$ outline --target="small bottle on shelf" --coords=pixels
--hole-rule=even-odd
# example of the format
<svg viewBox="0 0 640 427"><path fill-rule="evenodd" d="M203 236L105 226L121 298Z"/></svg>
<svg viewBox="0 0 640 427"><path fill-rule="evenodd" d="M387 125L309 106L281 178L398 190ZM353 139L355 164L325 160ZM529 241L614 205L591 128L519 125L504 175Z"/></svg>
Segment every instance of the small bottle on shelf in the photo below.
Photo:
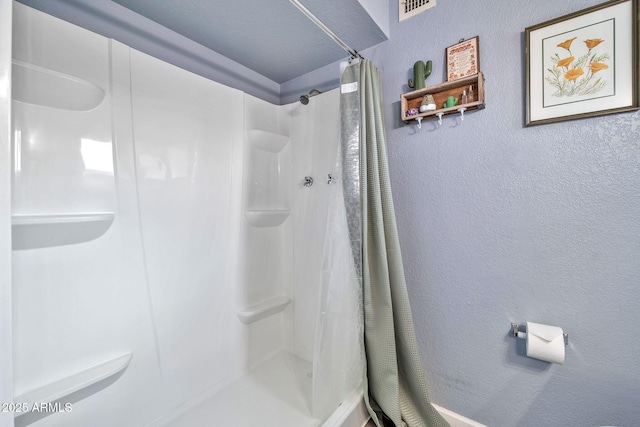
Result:
<svg viewBox="0 0 640 427"><path fill-rule="evenodd" d="M465 91L464 89L461 98L461 103L463 104L467 104L468 102L468 98L466 89Z"/></svg>
<svg viewBox="0 0 640 427"><path fill-rule="evenodd" d="M467 96L467 102L474 102L474 96L473 85L471 85L470 84L469 89Z"/></svg>

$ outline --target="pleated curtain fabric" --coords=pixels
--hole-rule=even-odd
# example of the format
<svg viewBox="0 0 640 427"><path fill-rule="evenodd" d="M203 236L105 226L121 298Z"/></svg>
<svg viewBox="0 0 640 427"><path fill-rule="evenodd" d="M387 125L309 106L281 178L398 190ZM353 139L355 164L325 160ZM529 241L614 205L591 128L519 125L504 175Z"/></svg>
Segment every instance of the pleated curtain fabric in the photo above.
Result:
<svg viewBox="0 0 640 427"><path fill-rule="evenodd" d="M388 171L380 73L370 60L361 60L358 83L360 98L360 188L361 201L364 323L364 334L366 361L365 395L369 411L377 427L383 427L382 414L397 427L443 427L449 425L431 404L419 355L404 274Z"/></svg>

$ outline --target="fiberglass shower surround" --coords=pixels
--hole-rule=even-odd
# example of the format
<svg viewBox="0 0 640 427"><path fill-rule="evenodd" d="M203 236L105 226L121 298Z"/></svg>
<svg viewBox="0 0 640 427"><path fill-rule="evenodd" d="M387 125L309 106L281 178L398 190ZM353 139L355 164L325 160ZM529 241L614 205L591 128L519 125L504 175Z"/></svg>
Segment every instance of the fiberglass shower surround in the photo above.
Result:
<svg viewBox="0 0 640 427"><path fill-rule="evenodd" d="M310 105L295 104L276 106L185 71L123 45L16 3L14 29L13 289L14 389L16 399L71 402L72 412L19 415L15 426L202 426L214 419L221 425L310 427L342 425L345 415L322 412L313 399L318 350L316 332L319 315L324 236L330 187L319 179L311 189L300 184L303 175L324 176L333 172L339 135L338 91L316 95ZM341 411L356 407L362 396L355 386L343 393ZM243 404L248 398L253 404L251 411Z"/></svg>

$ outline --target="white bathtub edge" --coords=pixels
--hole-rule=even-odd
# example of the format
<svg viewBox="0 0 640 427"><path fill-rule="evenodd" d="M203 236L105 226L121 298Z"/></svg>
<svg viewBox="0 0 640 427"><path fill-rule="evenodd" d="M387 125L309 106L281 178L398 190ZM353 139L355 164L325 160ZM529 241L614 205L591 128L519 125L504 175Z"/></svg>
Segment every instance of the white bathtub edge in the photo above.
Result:
<svg viewBox="0 0 640 427"><path fill-rule="evenodd" d="M364 402L362 389L358 389L353 391L343 402L340 406L320 427L364 427L370 418ZM450 425L450 427L487 427L487 426L435 404L431 405L441 414Z"/></svg>
<svg viewBox="0 0 640 427"><path fill-rule="evenodd" d="M487 426L456 413L435 404L431 404L445 419L450 425L450 427L487 427Z"/></svg>
<svg viewBox="0 0 640 427"><path fill-rule="evenodd" d="M325 422L320 427L363 427L370 418L364 403L362 388L358 388L352 392L345 398L343 402Z"/></svg>

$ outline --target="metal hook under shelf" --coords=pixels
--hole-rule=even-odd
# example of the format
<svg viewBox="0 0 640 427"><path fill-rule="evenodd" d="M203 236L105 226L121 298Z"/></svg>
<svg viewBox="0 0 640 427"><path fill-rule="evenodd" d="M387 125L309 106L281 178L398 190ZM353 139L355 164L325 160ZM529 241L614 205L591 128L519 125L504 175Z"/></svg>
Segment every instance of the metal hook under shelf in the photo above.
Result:
<svg viewBox="0 0 640 427"><path fill-rule="evenodd" d="M457 110L460 112L461 116L461 121L465 120L464 119L464 111L466 111L466 107L462 107Z"/></svg>

